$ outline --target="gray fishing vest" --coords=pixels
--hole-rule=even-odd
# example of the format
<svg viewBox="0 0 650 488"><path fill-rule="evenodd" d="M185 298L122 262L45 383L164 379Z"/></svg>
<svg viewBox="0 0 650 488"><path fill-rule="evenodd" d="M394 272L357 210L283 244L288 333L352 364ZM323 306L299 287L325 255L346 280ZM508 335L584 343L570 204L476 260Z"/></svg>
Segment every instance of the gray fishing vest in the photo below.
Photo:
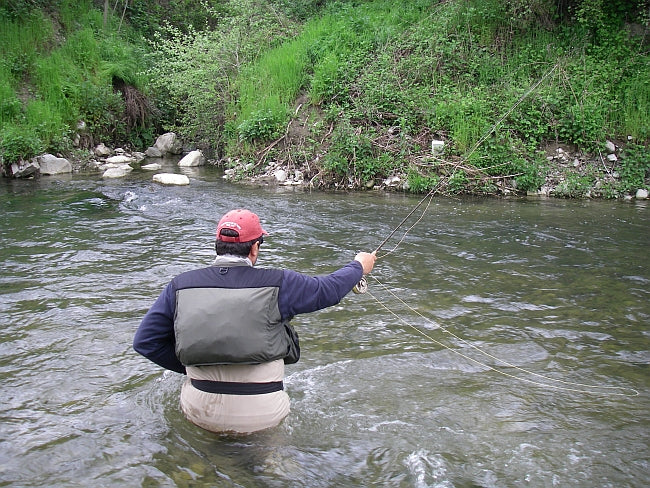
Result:
<svg viewBox="0 0 650 488"><path fill-rule="evenodd" d="M176 354L183 365L190 366L225 364L255 364L284 358L286 364L296 362L300 354L297 335L289 323L282 320L278 307L279 286L265 286L257 288L184 288L176 291L176 310L174 322L176 345Z"/></svg>

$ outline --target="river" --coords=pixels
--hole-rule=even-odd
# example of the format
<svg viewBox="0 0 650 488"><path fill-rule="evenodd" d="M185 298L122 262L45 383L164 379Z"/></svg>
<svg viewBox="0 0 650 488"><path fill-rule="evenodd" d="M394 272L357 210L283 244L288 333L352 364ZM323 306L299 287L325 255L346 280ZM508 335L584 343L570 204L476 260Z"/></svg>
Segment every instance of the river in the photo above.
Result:
<svg viewBox="0 0 650 488"><path fill-rule="evenodd" d="M645 487L650 485L649 429L650 301L650 205L642 202L531 199L433 198L382 248L366 294L350 294L336 307L293 319L302 344L302 361L287 367L286 389L292 400L292 412L279 427L248 436L218 436L186 422L177 403L182 376L164 371L132 351L131 342L139 321L173 275L212 262L216 221L229 208L246 207L258 213L270 235L264 242L258 266L287 266L310 275L330 272L351 259L358 250L374 250L416 205L420 198L401 194L307 192L302 190L253 188L225 182L214 168L189 169L190 186L166 187L152 183L150 173L135 172L120 180L101 180L96 174L0 181L1 283L0 375L2 382L0 437L0 487L333 487L346 486L429 487Z"/></svg>

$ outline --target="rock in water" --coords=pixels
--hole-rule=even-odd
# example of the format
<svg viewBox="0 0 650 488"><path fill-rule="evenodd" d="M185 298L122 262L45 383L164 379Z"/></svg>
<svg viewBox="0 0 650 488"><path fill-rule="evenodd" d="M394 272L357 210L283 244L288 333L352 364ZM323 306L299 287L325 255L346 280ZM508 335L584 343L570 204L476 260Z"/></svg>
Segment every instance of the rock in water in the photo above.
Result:
<svg viewBox="0 0 650 488"><path fill-rule="evenodd" d="M185 175L169 173L160 173L153 176L153 181L165 185L189 185L189 178Z"/></svg>

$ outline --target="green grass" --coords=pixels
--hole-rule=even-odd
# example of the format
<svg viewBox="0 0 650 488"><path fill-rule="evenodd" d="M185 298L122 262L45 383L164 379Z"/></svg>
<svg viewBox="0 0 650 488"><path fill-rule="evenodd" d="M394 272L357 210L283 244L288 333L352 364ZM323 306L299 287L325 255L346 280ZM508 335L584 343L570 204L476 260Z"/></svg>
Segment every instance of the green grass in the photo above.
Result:
<svg viewBox="0 0 650 488"><path fill-rule="evenodd" d="M2 57L0 64L0 155L5 165L18 159L27 159L44 150L64 152L70 149L72 134L79 120L86 121L99 137L126 137L128 131L119 120L124 109L113 96L111 85L116 76L130 84L137 84L141 57L135 45L104 30L101 12L93 8L90 1L77 2L62 0L58 4L56 20L44 15L43 11L37 9L14 19L0 16L0 50Z"/></svg>

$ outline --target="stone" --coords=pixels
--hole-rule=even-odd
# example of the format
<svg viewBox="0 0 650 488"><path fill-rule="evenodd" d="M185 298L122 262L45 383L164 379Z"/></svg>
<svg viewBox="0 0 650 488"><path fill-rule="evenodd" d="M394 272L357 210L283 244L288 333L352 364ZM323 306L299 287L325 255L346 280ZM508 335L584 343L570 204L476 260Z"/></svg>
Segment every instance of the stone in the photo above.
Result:
<svg viewBox="0 0 650 488"><path fill-rule="evenodd" d="M608 154L612 154L616 151L616 147L614 143L608 140L607 139L605 146L608 153Z"/></svg>
<svg viewBox="0 0 650 488"><path fill-rule="evenodd" d="M152 163L148 164L141 166L141 169L149 171L156 171L160 169L161 169L162 166L158 163Z"/></svg>
<svg viewBox="0 0 650 488"><path fill-rule="evenodd" d="M200 150L195 150L190 152L181 159L178 163L178 167L190 167L201 166L205 164L205 158Z"/></svg>
<svg viewBox="0 0 650 488"><path fill-rule="evenodd" d="M111 167L107 169L106 170L102 175L102 178L120 178L125 176L131 171L127 171L123 166L119 166L117 167Z"/></svg>
<svg viewBox="0 0 650 488"><path fill-rule="evenodd" d="M158 148L154 147L148 147L145 152L145 156L152 158L159 158L163 156L162 152Z"/></svg>
<svg viewBox="0 0 650 488"><path fill-rule="evenodd" d="M132 157L124 155L115 155L117 156L113 156L106 159L106 163L111 164L126 164L131 163L135 161Z"/></svg>
<svg viewBox="0 0 650 488"><path fill-rule="evenodd" d="M180 154L182 151L182 145L181 141L177 138L176 134L172 132L168 132L158 137L154 145L154 147L160 151L163 156L168 153L173 154Z"/></svg>
<svg viewBox="0 0 650 488"><path fill-rule="evenodd" d="M94 154L98 157L105 157L110 156L111 152L111 150L102 143L101 143L94 148Z"/></svg>
<svg viewBox="0 0 650 488"><path fill-rule="evenodd" d="M189 185L189 179L186 175L169 173L158 173L153 176L153 181L165 185Z"/></svg>
<svg viewBox="0 0 650 488"><path fill-rule="evenodd" d="M29 177L38 172L40 168L38 163L35 159L29 162L25 161L21 161L20 163L12 163L10 167L11 175L16 178L24 178Z"/></svg>
<svg viewBox="0 0 650 488"><path fill-rule="evenodd" d="M66 159L57 157L51 154L45 154L38 157L37 160L40 167L40 173L43 175L52 175L64 173L72 173L72 164Z"/></svg>
<svg viewBox="0 0 650 488"><path fill-rule="evenodd" d="M275 178L278 183L284 183L287 179L287 175L285 171L281 169L277 170L273 173L273 174Z"/></svg>
<svg viewBox="0 0 650 488"><path fill-rule="evenodd" d="M386 186L391 187L396 187L400 185L401 180L399 176L392 176L384 180L383 184Z"/></svg>
<svg viewBox="0 0 650 488"><path fill-rule="evenodd" d="M608 154L607 157L606 157L609 162L616 162L617 160L617 156L614 154Z"/></svg>
<svg viewBox="0 0 650 488"><path fill-rule="evenodd" d="M643 200L648 199L649 193L647 189L638 189L636 192L635 198L641 200Z"/></svg>

